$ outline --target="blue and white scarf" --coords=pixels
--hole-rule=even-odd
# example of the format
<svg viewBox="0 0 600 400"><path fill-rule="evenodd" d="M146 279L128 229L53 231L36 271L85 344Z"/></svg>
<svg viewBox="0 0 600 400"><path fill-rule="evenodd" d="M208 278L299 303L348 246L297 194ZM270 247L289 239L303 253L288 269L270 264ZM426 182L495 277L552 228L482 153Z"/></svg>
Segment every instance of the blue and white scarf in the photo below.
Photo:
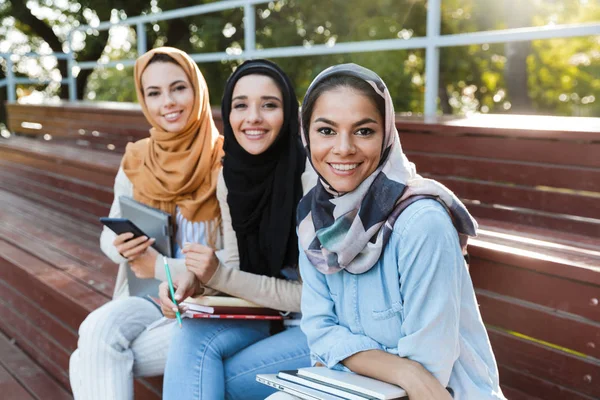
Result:
<svg viewBox="0 0 600 400"><path fill-rule="evenodd" d="M406 199L422 195L434 197L446 207L459 234L461 246L465 253L468 236L476 236L477 224L461 201L447 188L438 182L418 175L414 164L409 162L402 149L395 123L395 115L391 97L385 84L375 72L355 64L342 64L327 69L320 73L310 85L305 98L325 79L338 74L349 75L365 80L385 99L385 114L384 139L380 164L376 170L351 192L339 193L321 176L317 184L299 203L297 215L299 230L299 241L309 260L321 273L330 274L343 270L356 274L365 273L377 263L387 242ZM308 157L311 161L308 127L302 127L302 138Z"/></svg>

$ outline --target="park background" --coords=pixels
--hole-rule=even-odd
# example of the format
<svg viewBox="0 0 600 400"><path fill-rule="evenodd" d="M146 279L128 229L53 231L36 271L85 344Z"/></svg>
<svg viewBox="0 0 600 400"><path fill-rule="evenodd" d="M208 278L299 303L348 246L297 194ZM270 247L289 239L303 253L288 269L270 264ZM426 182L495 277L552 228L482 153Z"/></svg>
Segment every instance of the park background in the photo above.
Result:
<svg viewBox="0 0 600 400"><path fill-rule="evenodd" d="M502 113L592 117L600 115L600 36L568 38L441 48L438 111L445 114ZM352 41L421 37L426 35L427 2L423 0L280 0L256 6L256 48L326 45ZM117 22L128 17L165 11L214 1L124 0L0 0L0 53L47 53L68 51L67 37L70 30L81 25L94 25L102 21ZM600 0L442 0L442 35L502 29L600 21ZM316 74L330 65L346 62L355 62L374 70L387 82L399 115L419 115L424 109L425 49L281 58L276 60L291 77L301 97ZM146 24L148 48L164 45L176 47L192 53L225 51L229 54L241 54L244 47L243 8ZM103 32L91 28L73 35L73 49L77 61L107 61L137 58L135 27L120 26ZM33 103L68 97L67 86L56 83L66 76L67 62L50 57L38 58L21 57L16 64L16 76L56 81L48 85L18 85L17 96L20 101ZM77 71L77 99L136 102L131 67L116 67ZM241 60L200 63L200 68L208 83L213 105L219 105L225 80ZM6 73L6 60L0 58L0 81ZM6 99L6 91L0 90L0 103ZM7 119L2 109L0 123Z"/></svg>

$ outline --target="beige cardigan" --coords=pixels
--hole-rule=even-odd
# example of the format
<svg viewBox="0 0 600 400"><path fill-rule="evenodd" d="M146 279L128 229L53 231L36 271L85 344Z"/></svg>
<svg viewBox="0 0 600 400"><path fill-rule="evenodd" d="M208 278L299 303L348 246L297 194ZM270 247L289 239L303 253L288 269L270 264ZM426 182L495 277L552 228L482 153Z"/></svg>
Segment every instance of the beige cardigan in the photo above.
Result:
<svg viewBox="0 0 600 400"><path fill-rule="evenodd" d="M207 284L203 292L197 294L213 295L221 292L233 296L250 300L263 306L284 311L300 312L301 286L299 282L253 274L239 270L239 257L236 234L232 227L231 217L227 200L227 189L221 170L217 186L217 196L221 210L222 218L223 246L219 246L222 250L215 252L220 262L216 271ZM113 299L129 296L127 281L127 260L120 255L113 244L116 235L109 229L105 227L102 232L100 240L101 248L108 258L119 265ZM133 185L121 168L115 177L114 198L109 215L112 219L122 217L118 199L121 195L133 197ZM304 195L316 184L317 176L307 159L305 171L301 176ZM174 277L186 270L184 259L169 259L169 266ZM162 281L166 280L165 272L159 256L155 266L155 278Z"/></svg>
<svg viewBox="0 0 600 400"><path fill-rule="evenodd" d="M227 188L221 171L217 185L217 196L221 210L224 241L224 250L218 255L221 261L218 269L206 285L211 288L224 293L249 300L266 307L284 311L300 312L300 306L302 286L300 282L254 274L239 270L239 257L236 234L232 227L231 217L227 200ZM303 193L305 194L316 184L317 176L307 159L305 170L302 176Z"/></svg>
<svg viewBox="0 0 600 400"><path fill-rule="evenodd" d="M113 295L113 299L129 296L129 292L127 278L127 270L128 266L127 259L121 256L113 244L116 234L104 226L100 239L100 243L101 249L108 258L119 265L117 277ZM110 210L109 217L114 218L118 218L122 217L119 201L119 196L124 196L133 197L133 185L120 167L115 179L114 190L114 199ZM186 270L184 259L169 258L168 260L172 276L175 277ZM161 257L157 257L154 277L159 280L163 281L167 280L165 271ZM217 248L222 248L222 244L221 235L218 235ZM202 294L216 294L213 290L206 291L206 287Z"/></svg>

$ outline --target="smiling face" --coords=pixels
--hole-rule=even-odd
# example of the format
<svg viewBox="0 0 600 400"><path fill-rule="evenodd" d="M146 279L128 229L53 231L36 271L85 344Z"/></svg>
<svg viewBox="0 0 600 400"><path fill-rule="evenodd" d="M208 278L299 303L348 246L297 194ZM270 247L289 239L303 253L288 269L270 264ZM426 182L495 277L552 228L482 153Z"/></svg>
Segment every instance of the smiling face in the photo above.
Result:
<svg viewBox="0 0 600 400"><path fill-rule="evenodd" d="M353 191L376 169L380 161L384 135L383 119L374 102L367 96L352 88L345 86L341 86L323 92L316 101L310 119L309 134L311 158L312 163L317 172L338 192L343 193Z"/></svg>
<svg viewBox="0 0 600 400"><path fill-rule="evenodd" d="M267 76L254 74L244 76L237 81L233 91L231 109L229 121L236 139L240 146L250 154L257 155L267 150L276 139L284 122L283 99L282 93L274 80Z"/></svg>
<svg viewBox="0 0 600 400"><path fill-rule="evenodd" d="M194 90L184 70L177 64L170 62L154 62L147 66L142 75L141 80L145 103L148 111L154 120L164 131L171 132L181 132L185 127L190 117L194 104Z"/></svg>

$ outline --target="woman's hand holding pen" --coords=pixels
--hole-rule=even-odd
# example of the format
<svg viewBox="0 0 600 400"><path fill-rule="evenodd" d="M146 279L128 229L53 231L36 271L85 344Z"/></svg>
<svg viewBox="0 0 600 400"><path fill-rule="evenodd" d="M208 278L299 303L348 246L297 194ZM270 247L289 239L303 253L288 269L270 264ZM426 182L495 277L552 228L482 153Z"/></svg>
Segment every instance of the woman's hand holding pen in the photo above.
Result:
<svg viewBox="0 0 600 400"><path fill-rule="evenodd" d="M173 286L175 290L175 300L179 303L186 298L195 295L201 287L201 284L195 274L189 271L185 271L173 280ZM161 310L165 317L174 319L176 316L176 311L179 307L173 303L170 296L168 282L162 282L159 287L159 295L161 306ZM185 312L185 308L179 308L180 312Z"/></svg>
<svg viewBox="0 0 600 400"><path fill-rule="evenodd" d="M205 284L212 278L218 267L219 261L215 254L214 250L212 248L196 243L186 243L182 250L185 255L185 264L189 272L194 273L201 283Z"/></svg>

